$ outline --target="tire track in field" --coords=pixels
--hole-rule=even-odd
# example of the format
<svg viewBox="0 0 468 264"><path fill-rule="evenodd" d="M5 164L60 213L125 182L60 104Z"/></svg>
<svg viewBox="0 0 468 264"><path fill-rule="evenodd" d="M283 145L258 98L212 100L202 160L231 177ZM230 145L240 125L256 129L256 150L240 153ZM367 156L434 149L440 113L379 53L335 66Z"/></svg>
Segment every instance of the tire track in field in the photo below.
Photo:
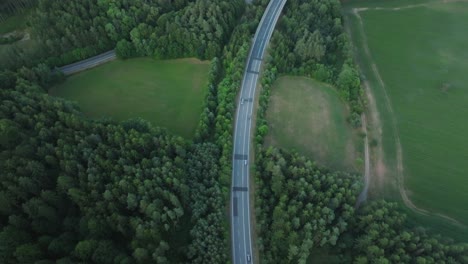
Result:
<svg viewBox="0 0 468 264"><path fill-rule="evenodd" d="M404 6L396 7L360 7L354 8L352 9L354 14L358 16L359 20L361 21L360 14L359 16L358 12L369 10L379 10L392 11L396 11L413 8L418 7L422 7L429 6L432 4L436 4L441 3L446 4L460 2L468 2L468 0L442 0L440 1L429 1L425 3L408 5Z"/></svg>
<svg viewBox="0 0 468 264"><path fill-rule="evenodd" d="M364 142L364 187L357 200L355 207L358 208L361 204L367 200L368 192L370 181L370 163L369 146L367 128L366 115L363 113L361 117L362 130L365 135Z"/></svg>
<svg viewBox="0 0 468 264"><path fill-rule="evenodd" d="M359 12L371 9L376 10L399 10L421 6L425 6L430 3L413 5L391 8L383 8L379 7L373 8L353 8L351 12L355 15L359 22L359 30L363 44L364 51L371 65L373 75L374 75L382 88L384 96L385 105L390 114L391 125L394 132L393 134L395 142L395 146L397 151L396 155L397 165L397 184L401 198L406 206L415 212L425 215L434 215L442 218L462 228L468 228L465 225L453 218L444 214L431 212L415 205L408 196L407 191L404 186L404 176L403 155L397 122L388 92L376 64L372 58L368 44L368 41L364 31L364 27L362 19ZM370 103L370 110L376 113L373 119L373 121L377 123L375 125L381 130L381 123L378 117L378 110L375 103ZM366 93L371 102L376 102L371 91L369 83L365 80L364 84ZM452 0L453 3L458 0ZM381 159L383 155L379 155ZM367 196L367 189L366 191L366 198ZM379 132L381 138L381 132L380 133Z"/></svg>

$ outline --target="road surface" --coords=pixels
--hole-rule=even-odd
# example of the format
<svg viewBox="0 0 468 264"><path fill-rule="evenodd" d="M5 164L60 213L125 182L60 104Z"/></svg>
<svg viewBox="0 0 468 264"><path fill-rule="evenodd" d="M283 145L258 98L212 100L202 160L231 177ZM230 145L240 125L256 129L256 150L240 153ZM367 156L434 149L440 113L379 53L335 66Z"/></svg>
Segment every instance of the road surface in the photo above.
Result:
<svg viewBox="0 0 468 264"><path fill-rule="evenodd" d="M240 93L240 98L236 116L234 137L233 156L232 186L231 193L231 217L232 255L234 264L247 263L254 263L254 258L252 249L251 234L251 230L249 199L249 166L250 136L252 124L251 117L253 109L255 91L265 50L268 44L279 16L287 0L271 0L260 22L254 37L251 49L247 61Z"/></svg>
<svg viewBox="0 0 468 264"><path fill-rule="evenodd" d="M99 65L104 63L115 59L116 55L114 50L113 50L106 52L91 58L84 60L71 64L61 67L58 69L61 71L66 75L68 75L88 69Z"/></svg>

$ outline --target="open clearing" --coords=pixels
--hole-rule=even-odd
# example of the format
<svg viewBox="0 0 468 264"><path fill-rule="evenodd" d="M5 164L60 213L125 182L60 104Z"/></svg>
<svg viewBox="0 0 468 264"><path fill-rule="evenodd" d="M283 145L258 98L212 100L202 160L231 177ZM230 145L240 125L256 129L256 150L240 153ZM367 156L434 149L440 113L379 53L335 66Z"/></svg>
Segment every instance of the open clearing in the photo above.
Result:
<svg viewBox="0 0 468 264"><path fill-rule="evenodd" d="M378 131L380 127L374 127L374 134L380 135L379 146L383 146L385 159L385 169L381 171L388 180L382 188L392 186L398 188L406 204L418 212L441 216L465 230L468 223L468 152L468 73L468 51L466 47L468 40L468 2L464 1L407 1L398 6L392 1L374 1L363 8L363 2L357 2L352 6L347 7L353 41L356 46L359 63L371 92L375 97L379 118L382 123L382 132Z"/></svg>
<svg viewBox="0 0 468 264"><path fill-rule="evenodd" d="M11 16L4 21L0 23L0 35L6 34L16 30L24 30L26 27L27 21L29 16L32 11L33 10L26 10L19 14Z"/></svg>
<svg viewBox="0 0 468 264"><path fill-rule="evenodd" d="M64 82L51 90L50 94L68 99L77 103L85 115L94 118L109 117L120 121L138 117L147 120L156 126L165 127L171 132L187 138L192 138L198 124L203 105L203 101L207 90L207 83L209 64L195 59L186 59L158 61L148 58L138 58L126 60L117 60L72 76Z"/></svg>
<svg viewBox="0 0 468 264"><path fill-rule="evenodd" d="M11 44L0 44L0 68L5 64L1 63L12 59L6 54L11 47L16 46L27 49L33 49L36 44L37 44L35 40L30 38L31 33L28 31L30 31L27 27L27 22L30 16L34 9L30 9L22 12L22 13L12 16L8 18L4 21L0 23L0 37L6 35L10 34L15 31L24 32L24 38L21 40Z"/></svg>
<svg viewBox="0 0 468 264"><path fill-rule="evenodd" d="M335 89L330 86L305 77L283 76L276 81L271 89L271 95L267 118L270 130L265 143L288 149L294 149L300 153L312 157L318 164L337 169L344 169L356 171L360 168L356 168L357 148L355 144L357 137L346 120L348 112Z"/></svg>

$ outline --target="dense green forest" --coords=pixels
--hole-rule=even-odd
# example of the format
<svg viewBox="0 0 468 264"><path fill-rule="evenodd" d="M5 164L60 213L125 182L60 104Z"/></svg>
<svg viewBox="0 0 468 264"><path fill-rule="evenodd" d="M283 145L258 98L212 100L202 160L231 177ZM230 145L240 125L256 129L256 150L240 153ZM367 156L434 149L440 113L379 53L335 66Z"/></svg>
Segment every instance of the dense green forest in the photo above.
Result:
<svg viewBox="0 0 468 264"><path fill-rule="evenodd" d="M334 172L324 168L317 167L314 162L302 156L275 148L268 148L257 152L256 180L257 198L255 207L257 219L258 240L262 263L307 263L313 248L325 249L342 263L468 263L468 244L455 242L451 239L438 235L429 234L421 227L412 227L395 203L380 201L369 202L355 211L356 198L362 186L357 176L342 172Z"/></svg>
<svg viewBox="0 0 468 264"><path fill-rule="evenodd" d="M49 68L50 60L29 68L23 67L15 71L4 70L0 75L1 122L0 129L0 176L0 228L0 263L51 263L56 261L60 263L227 263L229 255L226 207L229 187L231 125L234 103L250 39L262 14L266 1L248 7L237 21L226 21L225 25L236 23L232 37L224 33L213 39L213 43L222 47L224 42L228 43L225 49L217 48L222 58L213 58L209 76L209 91L194 142L189 142L150 125L145 120L131 120L121 123L104 120L89 120L70 102L47 95L47 89L64 77ZM48 0L40 1L35 19L39 23L50 21L35 28L43 31L43 36L58 34L46 45L64 45L68 41L89 38L90 42L75 43L68 48L79 54L87 44L105 47L114 40L103 37L98 39L95 32L83 29L94 23L91 1L64 4ZM41 17L41 12L77 22L66 28L51 25L53 19ZM178 9L166 12L182 12L185 2L179 1ZM196 23L181 24L183 30L194 28ZM208 1L194 1L186 5L206 5ZM14 63L22 64L26 58L17 56ZM132 55L139 55L131 38ZM65 14L64 10L74 10L74 16ZM216 13L225 19L222 10L217 8ZM186 39L184 45L192 45L194 40ZM55 54L67 54L65 48ZM233 3L219 3L226 8ZM90 56L92 52L74 58ZM192 56L182 53L176 56ZM96 44L90 40L101 40Z"/></svg>
<svg viewBox="0 0 468 264"><path fill-rule="evenodd" d="M223 263L227 256L222 198L218 179L217 166L218 151L216 145L208 143L192 145L179 138L174 137L142 120L130 120L121 124L108 121L92 121L85 119L70 102L46 95L42 87L23 78L20 73L2 72L1 80L0 144L1 148L0 217L0 263L29 263L34 260L59 260L63 263L73 261L101 263L171 263L192 260L197 263L212 259L211 263ZM177 241L182 238L191 241Z"/></svg>
<svg viewBox="0 0 468 264"><path fill-rule="evenodd" d="M245 7L244 2L240 0L229 1L217 0L210 1L202 0L191 1L187 0L170 1L166 0L109 1L87 0L80 1L40 0L35 11L30 19L33 34L37 40L37 44L32 48L26 48L19 46L12 46L0 65L3 68L15 69L25 65L29 67L41 62L51 66L59 66L81 60L108 50L116 48L117 54L124 58L136 56L151 56L157 58L197 57L201 59L209 59L220 55Z"/></svg>
<svg viewBox="0 0 468 264"><path fill-rule="evenodd" d="M346 173L328 171L322 168L318 168L312 161L298 155L281 151L276 148L269 148L256 155L257 163L256 169L259 176L256 181L257 195L256 211L257 217L257 227L260 237L259 248L262 253L262 259L264 263L306 263L312 248L326 245L335 246L341 233L347 230L348 221L354 216L354 204L361 188L357 175L350 175Z"/></svg>
<svg viewBox="0 0 468 264"><path fill-rule="evenodd" d="M344 234L337 248L342 251L342 262L369 263L468 263L468 244L464 244L456 243L451 239L438 235L428 234L422 227L408 228L407 216L401 212L396 203L391 203L384 201L373 201L361 208L355 217L350 222L347 233Z"/></svg>
<svg viewBox="0 0 468 264"><path fill-rule="evenodd" d="M325 1L319 0L314 1L302 0L288 0L278 24L272 39L272 47L270 51L272 62L280 74L293 74L309 76L317 80L333 84L336 86L342 98L348 101L352 112L349 118L352 125L358 128L361 124L360 115L363 110L362 91L358 72L353 63L349 40L344 28L340 1L336 0Z"/></svg>

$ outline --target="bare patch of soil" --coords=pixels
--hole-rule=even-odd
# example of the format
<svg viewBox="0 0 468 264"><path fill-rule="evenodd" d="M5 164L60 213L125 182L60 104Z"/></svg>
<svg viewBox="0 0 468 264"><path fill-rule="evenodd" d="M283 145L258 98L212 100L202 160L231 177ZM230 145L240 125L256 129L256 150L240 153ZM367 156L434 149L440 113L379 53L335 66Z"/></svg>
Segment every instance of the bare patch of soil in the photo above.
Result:
<svg viewBox="0 0 468 264"><path fill-rule="evenodd" d="M182 61L183 62L187 62L193 64L208 64L211 62L208 60L200 60L196 58L182 58L173 60L174 62L178 62Z"/></svg>
<svg viewBox="0 0 468 264"><path fill-rule="evenodd" d="M366 115L362 114L361 118L362 126L362 130L365 135L364 142L364 187L358 198L356 203L356 207L359 207L360 205L361 204L367 200L368 192L370 181L370 163L369 146L368 137L367 126Z"/></svg>
<svg viewBox="0 0 468 264"><path fill-rule="evenodd" d="M373 166L372 175L374 175L373 179L373 183L376 187L380 189L385 185L386 180L386 173L387 171L384 159L384 153L382 143L382 125L380 117L374 97L368 81L364 81L364 89L366 93L368 105L371 129L370 133L375 140L379 143L373 148L372 153L372 163L376 165Z"/></svg>
<svg viewBox="0 0 468 264"><path fill-rule="evenodd" d="M24 35L24 37L19 41L25 41L30 40L30 33L26 32Z"/></svg>

